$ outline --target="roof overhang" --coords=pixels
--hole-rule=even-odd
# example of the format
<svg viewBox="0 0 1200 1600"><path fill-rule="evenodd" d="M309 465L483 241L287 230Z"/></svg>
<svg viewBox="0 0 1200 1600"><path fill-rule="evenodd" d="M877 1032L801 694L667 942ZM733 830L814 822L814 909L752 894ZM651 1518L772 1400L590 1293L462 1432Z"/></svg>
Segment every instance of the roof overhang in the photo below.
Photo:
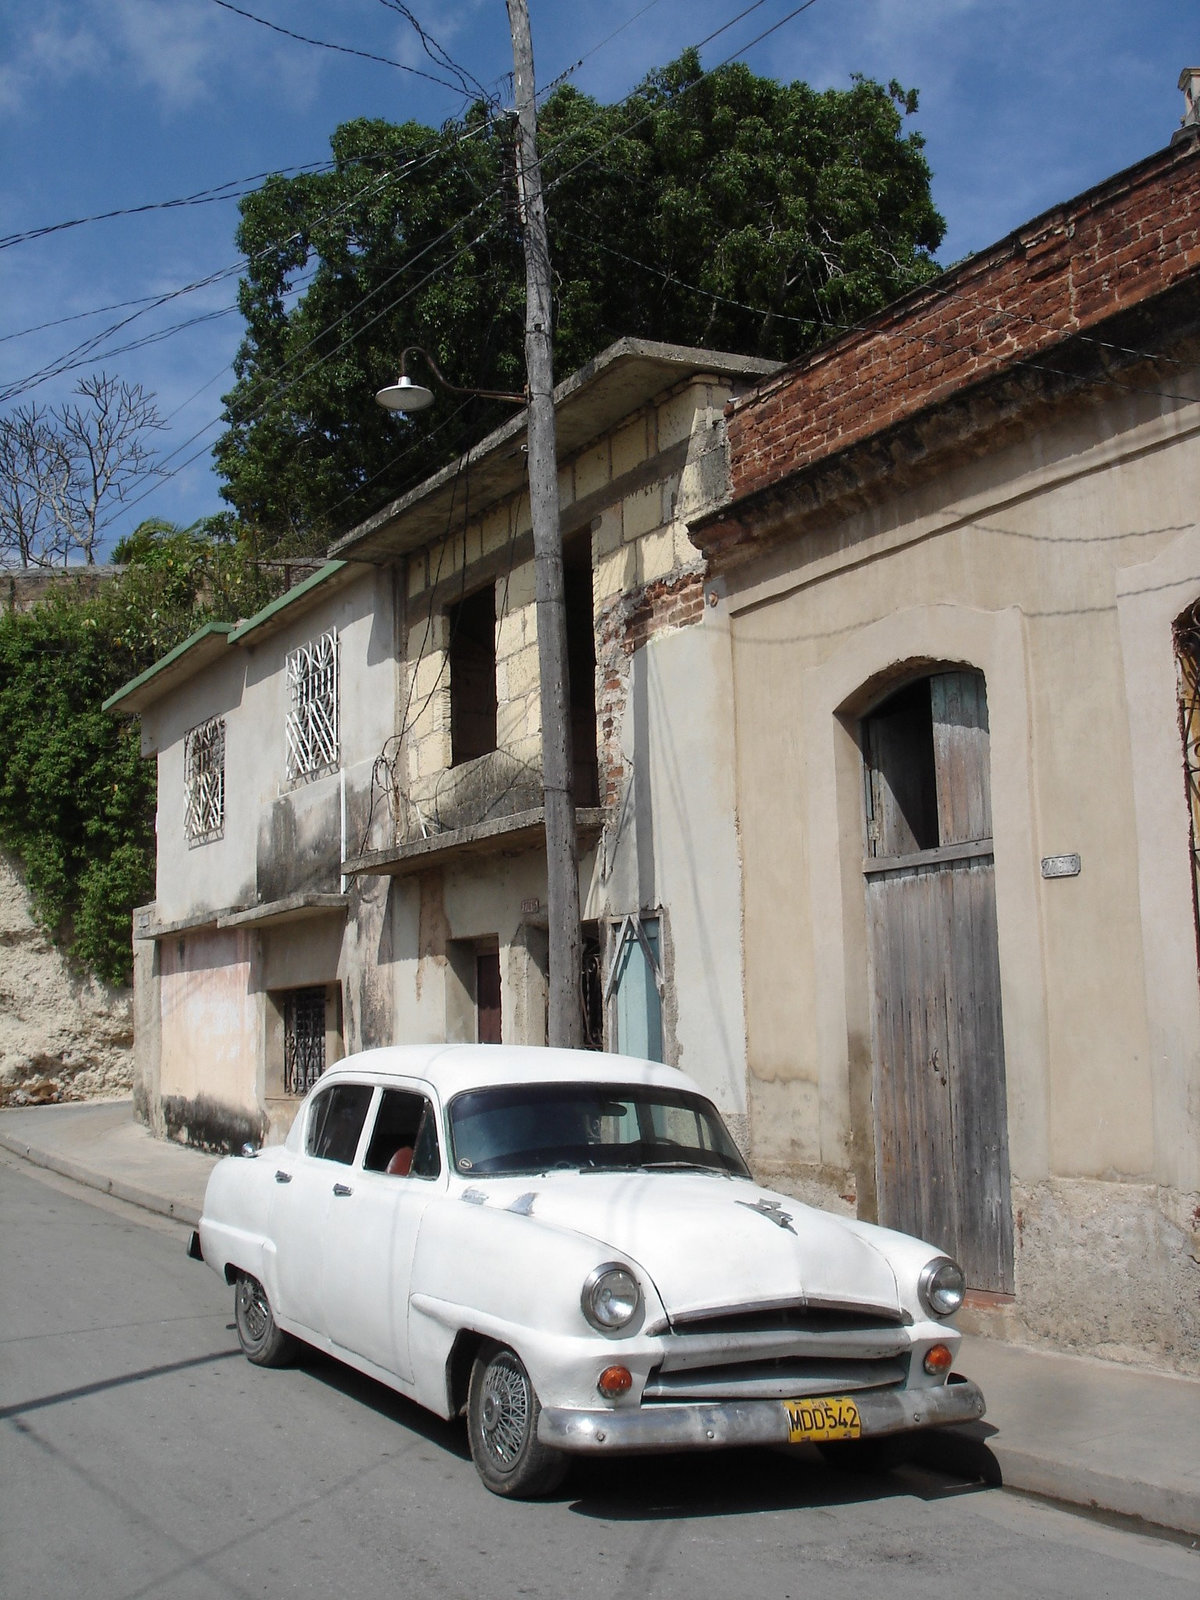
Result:
<svg viewBox="0 0 1200 1600"><path fill-rule="evenodd" d="M616 342L557 386L554 393L558 458L570 458L677 383L705 375L735 383L752 383L779 370L779 362L628 337ZM331 546L331 556L382 564L444 535L449 526L519 491L527 483L527 412L523 409L466 454L366 520Z"/></svg>
<svg viewBox="0 0 1200 1600"><path fill-rule="evenodd" d="M127 683L102 702L102 709L118 715L133 715L141 712L225 653L235 625L212 621L202 627L136 677Z"/></svg>

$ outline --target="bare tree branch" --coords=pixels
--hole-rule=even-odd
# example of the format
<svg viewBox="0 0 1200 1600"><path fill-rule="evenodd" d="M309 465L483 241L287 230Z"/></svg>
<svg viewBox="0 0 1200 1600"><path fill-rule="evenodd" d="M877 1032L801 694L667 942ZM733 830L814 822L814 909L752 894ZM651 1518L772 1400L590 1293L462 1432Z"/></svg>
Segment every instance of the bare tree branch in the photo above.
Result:
<svg viewBox="0 0 1200 1600"><path fill-rule="evenodd" d="M67 556L60 510L68 494L72 471L70 456L49 412L35 404L19 408L0 420L0 551L7 560L15 558L21 567L51 565Z"/></svg>
<svg viewBox="0 0 1200 1600"><path fill-rule="evenodd" d="M73 551L81 551L88 564L94 564L100 535L141 482L162 473L147 435L164 427L152 399L142 388L101 373L80 381L74 392L79 400L50 410L31 404L0 418L0 555L23 566L65 564Z"/></svg>
<svg viewBox="0 0 1200 1600"><path fill-rule="evenodd" d="M145 434L163 427L151 398L138 383L132 385L103 374L96 374L79 382L74 392L86 403L64 406L55 417L73 464L69 497L62 516L73 543L93 565L99 534L144 478L158 474L153 449L146 443Z"/></svg>

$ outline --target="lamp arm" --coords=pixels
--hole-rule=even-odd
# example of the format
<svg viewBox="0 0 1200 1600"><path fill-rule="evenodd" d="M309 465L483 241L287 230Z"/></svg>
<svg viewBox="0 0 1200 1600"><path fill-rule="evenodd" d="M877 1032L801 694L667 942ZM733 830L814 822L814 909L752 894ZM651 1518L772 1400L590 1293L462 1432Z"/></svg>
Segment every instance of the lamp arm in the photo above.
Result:
<svg viewBox="0 0 1200 1600"><path fill-rule="evenodd" d="M471 397L485 398L512 403L523 406L527 404L527 395L460 387L451 383L447 380L430 354L423 347L411 346L405 348L401 353L401 377L406 375L407 356L414 353L421 355L428 365L441 385L450 392Z"/></svg>

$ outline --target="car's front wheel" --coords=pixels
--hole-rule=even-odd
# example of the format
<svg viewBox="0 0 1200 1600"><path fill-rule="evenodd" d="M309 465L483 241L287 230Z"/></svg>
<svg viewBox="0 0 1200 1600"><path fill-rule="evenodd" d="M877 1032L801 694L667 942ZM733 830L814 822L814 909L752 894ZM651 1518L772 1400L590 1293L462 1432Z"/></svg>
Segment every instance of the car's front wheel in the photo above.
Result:
<svg viewBox="0 0 1200 1600"><path fill-rule="evenodd" d="M536 1498L551 1493L564 1478L568 1465L567 1457L539 1442L536 1429L541 1407L525 1367L513 1350L495 1344L483 1346L473 1365L468 1392L467 1416L469 1443L474 1464L485 1486L498 1495L517 1498Z"/></svg>
<svg viewBox="0 0 1200 1600"><path fill-rule="evenodd" d="M297 1340L277 1327L265 1290L259 1281L248 1275L240 1275L235 1283L235 1323L242 1351L251 1362L261 1366L274 1367L286 1365L295 1358Z"/></svg>

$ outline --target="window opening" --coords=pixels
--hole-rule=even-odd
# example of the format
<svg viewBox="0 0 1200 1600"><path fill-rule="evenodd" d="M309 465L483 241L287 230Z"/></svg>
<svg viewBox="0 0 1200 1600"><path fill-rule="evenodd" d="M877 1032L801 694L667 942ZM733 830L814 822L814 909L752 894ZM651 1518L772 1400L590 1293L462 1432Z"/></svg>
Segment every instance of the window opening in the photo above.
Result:
<svg viewBox="0 0 1200 1600"><path fill-rule="evenodd" d="M451 711L451 765L458 765L497 749L497 690L495 584L468 596L449 610L449 655Z"/></svg>
<svg viewBox="0 0 1200 1600"><path fill-rule="evenodd" d="M284 1007L284 1094L289 1095L303 1095L312 1087L326 1068L326 989L322 986L294 990L288 993Z"/></svg>
<svg viewBox="0 0 1200 1600"><path fill-rule="evenodd" d="M436 1178L441 1171L435 1114L428 1098L412 1091L384 1089L364 1162L364 1169L399 1176Z"/></svg>
<svg viewBox="0 0 1200 1600"><path fill-rule="evenodd" d="M615 1049L625 1054L658 1061L663 1060L662 1017L662 999L665 983L660 957L660 918L629 914L617 925L611 938L612 956L604 986L604 1000L611 1005Z"/></svg>
<svg viewBox="0 0 1200 1600"><path fill-rule="evenodd" d="M1183 749L1184 773L1188 805L1194 921L1196 930L1198 960L1200 960L1200 601L1196 601L1174 624L1173 634L1177 663L1180 729Z"/></svg>
<svg viewBox="0 0 1200 1600"><path fill-rule="evenodd" d="M185 734L184 749L185 834L191 847L223 837L225 793L225 722L223 718L215 718L199 725Z"/></svg>
<svg viewBox="0 0 1200 1600"><path fill-rule="evenodd" d="M573 756L574 795L576 806L593 806L598 804L599 789L595 687L596 669L595 631L590 531L563 541L564 590Z"/></svg>
<svg viewBox="0 0 1200 1600"><path fill-rule="evenodd" d="M360 1084L341 1084L333 1087L314 1101L310 1115L306 1147L307 1153L314 1157L347 1165L352 1165L374 1091L371 1086Z"/></svg>
<svg viewBox="0 0 1200 1600"><path fill-rule="evenodd" d="M935 673L901 689L863 721L868 857L894 858L953 845L990 841L992 828L988 782L989 728L985 681L979 672L964 670Z"/></svg>
<svg viewBox="0 0 1200 1600"><path fill-rule="evenodd" d="M338 639L336 630L331 630L286 655L286 667L289 707L286 723L286 770L288 779L295 779L337 765L339 760Z"/></svg>

